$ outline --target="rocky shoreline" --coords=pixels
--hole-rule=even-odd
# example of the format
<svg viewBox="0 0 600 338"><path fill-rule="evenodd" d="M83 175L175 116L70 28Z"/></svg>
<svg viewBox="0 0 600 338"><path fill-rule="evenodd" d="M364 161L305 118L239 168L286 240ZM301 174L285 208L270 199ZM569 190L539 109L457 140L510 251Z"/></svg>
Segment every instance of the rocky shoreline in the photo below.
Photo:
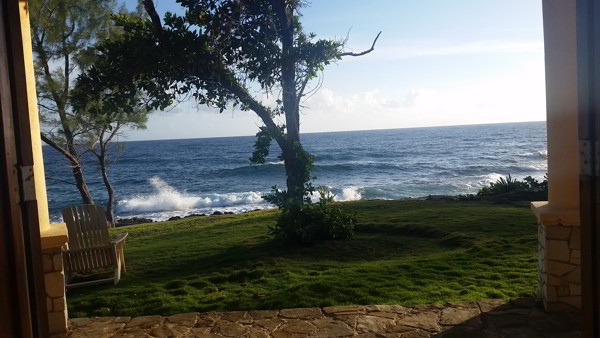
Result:
<svg viewBox="0 0 600 338"><path fill-rule="evenodd" d="M475 194L459 195L431 195L419 197L413 197L401 198L398 200L425 200L438 201L442 200L449 201L484 201L494 203L508 204L525 207L529 206L530 201L541 200L547 200L547 192L542 192L536 191L534 192L512 192L491 196L479 196ZM184 216L174 216L162 221L155 221L149 218L138 217L126 218L120 218L117 220L116 227L147 223L151 223L173 221L193 217L209 216L228 215L236 214L230 211L215 211L210 214L199 213L201 214L191 214ZM265 209L255 209L249 211L241 212L243 213L259 211Z"/></svg>
<svg viewBox="0 0 600 338"><path fill-rule="evenodd" d="M173 216L166 220L158 221L148 218L139 217L125 218L119 218L114 226L119 227L139 224L150 223L155 223L173 221L193 217L213 216L226 215L231 215L236 213L229 211L215 211L211 214L207 214L203 213L197 214L196 213L183 216ZM245 213L259 211L264 209L254 209L254 210L243 212Z"/></svg>

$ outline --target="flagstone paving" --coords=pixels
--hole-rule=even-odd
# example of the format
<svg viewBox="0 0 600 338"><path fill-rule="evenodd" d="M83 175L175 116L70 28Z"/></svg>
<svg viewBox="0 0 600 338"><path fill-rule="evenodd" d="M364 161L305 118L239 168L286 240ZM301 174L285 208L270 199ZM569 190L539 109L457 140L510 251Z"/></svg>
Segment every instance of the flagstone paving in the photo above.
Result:
<svg viewBox="0 0 600 338"><path fill-rule="evenodd" d="M519 299L510 301L493 300L454 302L443 305L421 305L406 307L397 305L341 306L318 308L304 308L279 310L194 313L178 314L166 317L159 316L78 318L69 320L69 333L53 337L243 337L273 337L277 338L312 337L404 337L408 338L435 337L580 337L578 314L549 314L540 310L537 301L533 299Z"/></svg>

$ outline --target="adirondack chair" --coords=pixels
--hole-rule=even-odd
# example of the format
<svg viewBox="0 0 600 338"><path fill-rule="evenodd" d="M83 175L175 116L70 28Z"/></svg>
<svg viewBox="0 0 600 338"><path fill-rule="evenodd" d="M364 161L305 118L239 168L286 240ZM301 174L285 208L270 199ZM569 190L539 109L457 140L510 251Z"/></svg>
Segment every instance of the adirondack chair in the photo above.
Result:
<svg viewBox="0 0 600 338"><path fill-rule="evenodd" d="M62 212L64 221L67 225L69 238L68 243L68 249L63 249L63 263L67 281L66 288L78 287L112 282L116 285L120 281L121 269L126 272L124 256L124 241L129 233L119 233L114 240L109 239L108 226L103 206L94 205L81 205L65 208ZM86 272L87 271L114 268L114 274L113 278L108 278L71 284L69 284L72 275L77 272Z"/></svg>

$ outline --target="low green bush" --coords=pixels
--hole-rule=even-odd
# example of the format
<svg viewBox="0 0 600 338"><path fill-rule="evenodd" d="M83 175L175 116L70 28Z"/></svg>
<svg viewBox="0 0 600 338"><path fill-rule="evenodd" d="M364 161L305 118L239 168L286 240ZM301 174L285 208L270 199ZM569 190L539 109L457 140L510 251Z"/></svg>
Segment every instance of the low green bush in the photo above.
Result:
<svg viewBox="0 0 600 338"><path fill-rule="evenodd" d="M295 203L288 201L275 201L275 204L279 206L281 210L280 214L275 225L269 228L271 234L287 243L293 243L305 245L312 245L318 240L332 240L347 239L352 237L356 220L355 216L348 213L343 210L338 206L332 204L334 196L322 189L319 191L320 197L318 203Z"/></svg>

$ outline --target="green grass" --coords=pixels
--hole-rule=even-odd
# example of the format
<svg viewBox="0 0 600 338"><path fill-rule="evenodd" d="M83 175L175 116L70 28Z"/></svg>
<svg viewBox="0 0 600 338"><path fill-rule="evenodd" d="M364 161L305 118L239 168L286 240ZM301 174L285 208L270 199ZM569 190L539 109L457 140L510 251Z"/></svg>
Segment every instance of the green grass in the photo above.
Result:
<svg viewBox="0 0 600 338"><path fill-rule="evenodd" d="M261 211L237 215L189 218L176 221L117 228L115 232L128 231L129 235L125 248L127 272L117 286L100 286L69 290L67 296L70 316L135 316L153 314L167 315L193 311L266 309L353 304L414 304L490 298L509 298L535 295L537 236L535 218L528 208L478 202L405 200L401 201L363 201L342 203L343 207L357 214L358 226L352 240L323 242L311 247L282 247L268 236L267 226L275 222L276 210Z"/></svg>

